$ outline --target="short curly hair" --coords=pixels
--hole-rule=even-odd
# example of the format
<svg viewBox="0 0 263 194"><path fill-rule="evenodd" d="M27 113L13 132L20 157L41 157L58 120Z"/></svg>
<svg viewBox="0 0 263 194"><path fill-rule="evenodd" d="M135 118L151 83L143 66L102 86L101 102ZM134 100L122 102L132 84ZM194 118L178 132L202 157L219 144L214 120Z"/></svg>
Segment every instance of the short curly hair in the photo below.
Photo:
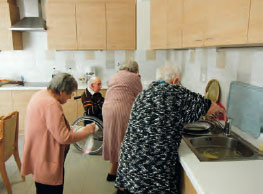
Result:
<svg viewBox="0 0 263 194"><path fill-rule="evenodd" d="M73 92L77 90L78 86L77 82L73 76L67 73L59 73L54 77L53 77L51 81L50 81L48 86L47 89L49 89L58 94L62 91L66 92L67 94L71 94Z"/></svg>
<svg viewBox="0 0 263 194"><path fill-rule="evenodd" d="M161 67L157 68L156 73L156 79L159 80L164 80L166 82L172 82L176 76L177 77L178 77L180 81L181 77L181 76L179 68L175 66L170 65L172 64L167 63L166 65Z"/></svg>
<svg viewBox="0 0 263 194"><path fill-rule="evenodd" d="M119 66L119 70L127 70L134 73L138 73L139 71L139 67L137 62L135 61L127 61L123 63Z"/></svg>

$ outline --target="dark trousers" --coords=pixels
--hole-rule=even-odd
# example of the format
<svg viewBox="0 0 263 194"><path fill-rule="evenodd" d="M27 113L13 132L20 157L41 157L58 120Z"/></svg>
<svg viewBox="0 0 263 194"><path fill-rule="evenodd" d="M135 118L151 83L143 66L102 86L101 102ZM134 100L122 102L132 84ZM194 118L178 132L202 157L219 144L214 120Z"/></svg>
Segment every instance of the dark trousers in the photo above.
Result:
<svg viewBox="0 0 263 194"><path fill-rule="evenodd" d="M51 185L47 185L36 182L35 181L36 189L36 194L63 194L63 186L65 185L61 184L63 185L57 185L55 186Z"/></svg>

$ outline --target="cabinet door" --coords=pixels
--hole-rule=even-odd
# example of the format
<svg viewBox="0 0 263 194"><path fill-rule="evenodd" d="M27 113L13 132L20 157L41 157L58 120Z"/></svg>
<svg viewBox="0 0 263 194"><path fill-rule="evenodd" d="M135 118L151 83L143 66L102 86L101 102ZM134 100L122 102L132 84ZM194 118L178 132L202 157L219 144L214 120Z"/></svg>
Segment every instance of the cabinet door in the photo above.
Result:
<svg viewBox="0 0 263 194"><path fill-rule="evenodd" d="M151 4L150 13L151 14L150 19L150 30L151 48L154 49L166 49L167 47L167 4L167 0L151 0Z"/></svg>
<svg viewBox="0 0 263 194"><path fill-rule="evenodd" d="M76 50L77 48L76 22L75 13L75 3L47 3L46 8L47 27L48 47L49 49L58 50Z"/></svg>
<svg viewBox="0 0 263 194"><path fill-rule="evenodd" d="M204 44L204 34L206 23L206 5L208 1L206 0L186 0L184 1L183 20L184 20L183 27L183 47L202 47Z"/></svg>
<svg viewBox="0 0 263 194"><path fill-rule="evenodd" d="M0 50L16 50L21 49L23 48L22 43L22 34L21 32L11 31L8 29L9 27L20 19L19 14L19 10L17 6L13 4L10 4L6 2L0 2Z"/></svg>
<svg viewBox="0 0 263 194"><path fill-rule="evenodd" d="M106 24L105 3L100 3L92 2L90 3L77 3L76 6L77 31L78 49L106 49Z"/></svg>
<svg viewBox="0 0 263 194"><path fill-rule="evenodd" d="M167 48L181 48L182 46L182 38L183 18L183 0L167 0Z"/></svg>
<svg viewBox="0 0 263 194"><path fill-rule="evenodd" d="M14 111L18 111L19 113L19 134L24 134L25 126L26 112L27 106L33 94L34 94L39 90L14 90L16 91L12 91L12 98Z"/></svg>
<svg viewBox="0 0 263 194"><path fill-rule="evenodd" d="M219 0L221 1L215 0L207 0L207 6L208 10L206 11L207 15L207 23L205 41L205 46L226 45L233 45L244 44L247 42L248 22L249 18L250 0Z"/></svg>
<svg viewBox="0 0 263 194"><path fill-rule="evenodd" d="M68 100L65 104L62 105L64 114L70 125L72 125L72 124L77 118L77 104L76 100L74 100L73 96L76 96L77 94L77 92L73 92L73 93L72 98Z"/></svg>
<svg viewBox="0 0 263 194"><path fill-rule="evenodd" d="M10 90L1 90L0 93L0 117L2 116L6 116L12 112L14 111L12 99L12 91Z"/></svg>
<svg viewBox="0 0 263 194"><path fill-rule="evenodd" d="M263 31L263 18L262 14L263 10L263 1L261 0L251 0L250 19L249 24L248 43L263 43L263 35L262 37Z"/></svg>
<svg viewBox="0 0 263 194"><path fill-rule="evenodd" d="M197 193L190 180L182 167L181 168L181 194L197 194Z"/></svg>
<svg viewBox="0 0 263 194"><path fill-rule="evenodd" d="M134 3L123 3L119 2L121 3L106 3L106 22L107 28L106 26L107 32L107 49L113 50L117 50L124 49L131 50L136 49L136 4Z"/></svg>

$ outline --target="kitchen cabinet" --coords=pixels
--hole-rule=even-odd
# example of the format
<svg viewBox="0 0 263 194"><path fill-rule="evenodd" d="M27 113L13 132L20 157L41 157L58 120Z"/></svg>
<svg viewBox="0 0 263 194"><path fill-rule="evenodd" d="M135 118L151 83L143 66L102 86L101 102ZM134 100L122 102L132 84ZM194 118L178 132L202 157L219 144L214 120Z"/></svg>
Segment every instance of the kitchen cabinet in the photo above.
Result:
<svg viewBox="0 0 263 194"><path fill-rule="evenodd" d="M249 17L250 5L250 0L219 0L221 1L215 0L210 0L206 2L207 6L206 15L205 26L206 24L205 31L205 35L204 46L208 46L235 45L247 44L247 38Z"/></svg>
<svg viewBox="0 0 263 194"><path fill-rule="evenodd" d="M77 48L77 36L76 21L75 17L76 7L75 3L47 3L46 6L47 29L48 44L48 48L52 50L76 50Z"/></svg>
<svg viewBox="0 0 263 194"><path fill-rule="evenodd" d="M208 1L206 0L186 0L184 1L183 20L183 47L185 48L190 47L203 47L204 45L204 38L206 23L206 19L207 5Z"/></svg>
<svg viewBox="0 0 263 194"><path fill-rule="evenodd" d="M135 2L131 3L127 3L115 2L114 3L110 2L111 3L106 3L106 9L107 27L106 25L107 33L107 49L112 50L122 50L120 49L129 50L135 50L136 48L136 6Z"/></svg>
<svg viewBox="0 0 263 194"><path fill-rule="evenodd" d="M78 95L77 94L77 92L73 92L72 97L72 98L67 101L68 102L62 105L65 116L67 119L70 125L76 120L77 116L77 102L78 101L74 100L74 96Z"/></svg>
<svg viewBox="0 0 263 194"><path fill-rule="evenodd" d="M0 1L0 50L19 50L23 49L22 42L22 32L12 31L8 29L9 27L20 19L19 13L19 9L18 8L15 4L11 3L5 2Z"/></svg>
<svg viewBox="0 0 263 194"><path fill-rule="evenodd" d="M154 49L181 48L182 46L182 25L183 19L182 21L183 13L183 1L181 0L152 0L151 3L151 48Z"/></svg>
<svg viewBox="0 0 263 194"><path fill-rule="evenodd" d="M170 48L181 48L182 46L182 40L183 20L183 0L167 0L167 47Z"/></svg>
<svg viewBox="0 0 263 194"><path fill-rule="evenodd" d="M183 168L181 166L181 184L180 182L181 186L181 194L197 194L197 193L191 182Z"/></svg>
<svg viewBox="0 0 263 194"><path fill-rule="evenodd" d="M64 3L62 0L54 0L48 2L46 7L48 38L48 48L55 50L78 50L101 49L115 50L128 49L126 50L136 49L136 0L102 0L98 1L90 0L77 0Z"/></svg>
<svg viewBox="0 0 263 194"><path fill-rule="evenodd" d="M167 6L167 1L165 0L151 0L151 6L150 11L151 15L150 24L150 30L151 48L154 49L166 49L167 47L167 16L166 12Z"/></svg>
<svg viewBox="0 0 263 194"><path fill-rule="evenodd" d="M12 96L12 92L10 91L0 91L0 117L4 115L6 116L10 113L13 112L14 108L13 107Z"/></svg>
<svg viewBox="0 0 263 194"><path fill-rule="evenodd" d="M13 111L18 111L19 113L19 133L20 135L24 134L25 125L26 111L27 106L30 100L32 95L36 92L38 91L36 90L15 90L13 91L12 92L12 97Z"/></svg>
<svg viewBox="0 0 263 194"><path fill-rule="evenodd" d="M19 134L23 136L25 128L25 123L26 109L29 102L33 94L40 90L0 90L0 117L4 115L8 115L10 113L14 111L18 111L19 113ZM62 105L63 110L66 117L70 124L71 124L79 117L83 115L84 111L82 104L80 99L75 101L73 97L71 98L73 99L68 100L66 104ZM74 96L79 96L83 93L84 89L80 89L73 93ZM101 92L103 97L105 97L106 89L102 89Z"/></svg>
<svg viewBox="0 0 263 194"><path fill-rule="evenodd" d="M78 49L106 49L106 7L104 3L91 2L86 2L82 3L77 3L76 6L76 11L77 31Z"/></svg>
<svg viewBox="0 0 263 194"><path fill-rule="evenodd" d="M263 31L263 19L262 15L263 9L263 1L261 0L251 0L250 18L249 23L248 39L248 43L251 44L263 43L263 35L262 37Z"/></svg>

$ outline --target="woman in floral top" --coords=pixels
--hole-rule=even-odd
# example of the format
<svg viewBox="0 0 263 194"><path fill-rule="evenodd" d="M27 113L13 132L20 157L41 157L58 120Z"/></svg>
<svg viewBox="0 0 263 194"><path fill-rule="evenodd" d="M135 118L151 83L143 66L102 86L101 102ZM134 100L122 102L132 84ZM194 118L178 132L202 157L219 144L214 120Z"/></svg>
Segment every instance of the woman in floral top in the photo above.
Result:
<svg viewBox="0 0 263 194"><path fill-rule="evenodd" d="M184 123L194 122L200 119L203 115L221 112L225 115L224 110L204 97L185 88L180 86L178 69L170 65L167 65L157 70L157 79L160 81L155 81L145 90L138 95L135 101L132 109L128 126L124 140L122 144L117 176L115 185L118 189L117 193L150 194L179 194L180 190L178 183L180 176L178 149L181 141L183 127Z"/></svg>

